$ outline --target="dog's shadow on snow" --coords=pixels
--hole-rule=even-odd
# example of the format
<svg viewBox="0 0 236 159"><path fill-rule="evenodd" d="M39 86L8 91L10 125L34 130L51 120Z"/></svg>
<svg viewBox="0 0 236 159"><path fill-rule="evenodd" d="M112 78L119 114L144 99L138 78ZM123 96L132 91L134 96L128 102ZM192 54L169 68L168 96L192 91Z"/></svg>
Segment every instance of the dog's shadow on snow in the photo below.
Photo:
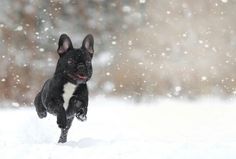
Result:
<svg viewBox="0 0 236 159"><path fill-rule="evenodd" d="M68 142L63 144L63 145L68 146L83 148L94 147L94 146L103 145L107 145L110 143L107 141L102 140L98 139L88 138L84 138L82 139L78 140L80 141L68 141Z"/></svg>

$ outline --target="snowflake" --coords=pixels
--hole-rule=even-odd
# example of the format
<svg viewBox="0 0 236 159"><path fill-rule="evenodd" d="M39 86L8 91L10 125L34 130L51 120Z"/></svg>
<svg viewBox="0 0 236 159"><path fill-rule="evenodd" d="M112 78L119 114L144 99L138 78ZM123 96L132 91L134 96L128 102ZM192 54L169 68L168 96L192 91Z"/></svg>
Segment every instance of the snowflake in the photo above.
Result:
<svg viewBox="0 0 236 159"><path fill-rule="evenodd" d="M44 48L40 48L39 50L40 52L44 52L45 51Z"/></svg>
<svg viewBox="0 0 236 159"><path fill-rule="evenodd" d="M132 46L131 45L133 44L131 40L129 42L128 40L128 45Z"/></svg>
<svg viewBox="0 0 236 159"><path fill-rule="evenodd" d="M207 77L206 76L202 76L201 79L202 81L206 81L207 79Z"/></svg>
<svg viewBox="0 0 236 159"><path fill-rule="evenodd" d="M18 27L14 30L17 31L22 31L23 29L23 27L21 26L16 26Z"/></svg>
<svg viewBox="0 0 236 159"><path fill-rule="evenodd" d="M176 92L178 92L182 90L181 86L176 86L175 89Z"/></svg>
<svg viewBox="0 0 236 159"><path fill-rule="evenodd" d="M12 102L12 106L17 107L21 106L18 104L20 103L15 102Z"/></svg>
<svg viewBox="0 0 236 159"><path fill-rule="evenodd" d="M227 0L220 0L224 3L227 3L229 1Z"/></svg>
<svg viewBox="0 0 236 159"><path fill-rule="evenodd" d="M143 4L144 3L146 3L146 0L139 0L139 2Z"/></svg>

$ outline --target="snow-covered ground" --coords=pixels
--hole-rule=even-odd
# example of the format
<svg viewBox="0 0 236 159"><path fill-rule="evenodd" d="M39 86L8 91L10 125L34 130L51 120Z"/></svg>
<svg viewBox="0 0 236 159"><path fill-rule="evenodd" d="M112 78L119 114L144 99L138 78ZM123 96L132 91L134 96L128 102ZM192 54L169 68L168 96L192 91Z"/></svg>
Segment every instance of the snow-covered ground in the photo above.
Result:
<svg viewBox="0 0 236 159"><path fill-rule="evenodd" d="M193 102L170 100L160 100L151 104L135 104L113 99L107 99L99 97L90 101L88 116L88 120L83 123L75 120L70 130L67 143L58 145L57 141L59 137L60 131L57 127L55 117L50 115L45 119L39 119L36 115L34 108L4 109L0 109L0 159L73 159L77 158L82 159L236 159L236 101L223 101L216 99L201 100Z"/></svg>

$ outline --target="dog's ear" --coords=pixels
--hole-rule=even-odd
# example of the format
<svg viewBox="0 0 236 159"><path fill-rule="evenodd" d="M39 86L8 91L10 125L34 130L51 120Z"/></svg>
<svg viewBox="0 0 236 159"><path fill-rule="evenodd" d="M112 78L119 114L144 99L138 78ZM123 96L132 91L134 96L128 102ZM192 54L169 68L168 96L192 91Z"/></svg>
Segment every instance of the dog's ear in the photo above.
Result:
<svg viewBox="0 0 236 159"><path fill-rule="evenodd" d="M58 53L60 57L65 54L68 50L73 49L73 46L71 40L68 35L64 34L62 34L59 39L57 53Z"/></svg>
<svg viewBox="0 0 236 159"><path fill-rule="evenodd" d="M89 52L92 58L94 51L94 46L93 48L94 44L94 39L92 35L90 34L88 34L84 39L82 44L82 48Z"/></svg>

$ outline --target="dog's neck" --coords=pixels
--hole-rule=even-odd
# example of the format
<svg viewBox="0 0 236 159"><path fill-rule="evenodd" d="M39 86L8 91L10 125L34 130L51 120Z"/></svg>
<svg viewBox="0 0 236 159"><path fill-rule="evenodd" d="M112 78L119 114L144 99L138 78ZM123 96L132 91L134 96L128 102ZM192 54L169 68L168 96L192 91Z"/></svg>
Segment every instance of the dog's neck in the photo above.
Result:
<svg viewBox="0 0 236 159"><path fill-rule="evenodd" d="M63 96L61 95L65 92L63 90L64 88L64 84L65 86L68 82L69 84L68 80L67 80L62 76L57 75L53 77L52 80L53 82L51 84L51 90L57 95Z"/></svg>

